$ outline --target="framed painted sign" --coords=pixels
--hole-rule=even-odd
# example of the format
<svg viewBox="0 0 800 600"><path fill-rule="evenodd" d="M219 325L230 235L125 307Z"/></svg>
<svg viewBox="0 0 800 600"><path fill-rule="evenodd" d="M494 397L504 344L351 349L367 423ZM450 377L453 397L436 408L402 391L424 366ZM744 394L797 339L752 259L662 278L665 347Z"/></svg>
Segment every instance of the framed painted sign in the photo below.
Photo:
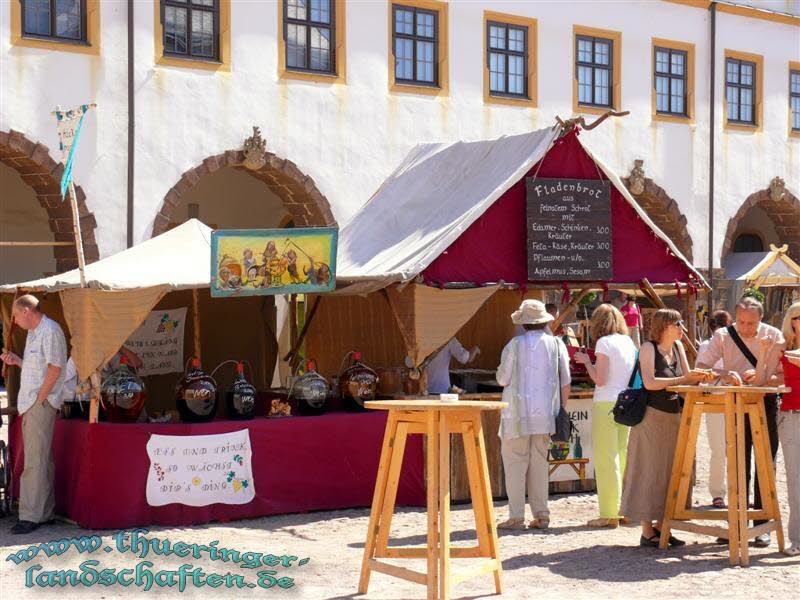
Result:
<svg viewBox="0 0 800 600"><path fill-rule="evenodd" d="M335 272L338 232L337 228L311 228L289 229L214 230L211 235L211 296L218 297L328 292L335 290Z"/></svg>

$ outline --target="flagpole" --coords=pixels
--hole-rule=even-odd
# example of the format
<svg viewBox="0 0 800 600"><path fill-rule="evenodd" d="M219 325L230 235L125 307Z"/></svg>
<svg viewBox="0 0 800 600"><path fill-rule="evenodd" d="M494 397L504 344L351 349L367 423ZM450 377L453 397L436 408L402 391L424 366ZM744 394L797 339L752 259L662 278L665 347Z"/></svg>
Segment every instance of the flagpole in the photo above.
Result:
<svg viewBox="0 0 800 600"><path fill-rule="evenodd" d="M74 187L74 183L70 180L68 187L68 193L71 207L73 224L73 231L79 268L81 289L86 287L85 274L85 261L81 230L80 225L80 220L75 191Z"/></svg>

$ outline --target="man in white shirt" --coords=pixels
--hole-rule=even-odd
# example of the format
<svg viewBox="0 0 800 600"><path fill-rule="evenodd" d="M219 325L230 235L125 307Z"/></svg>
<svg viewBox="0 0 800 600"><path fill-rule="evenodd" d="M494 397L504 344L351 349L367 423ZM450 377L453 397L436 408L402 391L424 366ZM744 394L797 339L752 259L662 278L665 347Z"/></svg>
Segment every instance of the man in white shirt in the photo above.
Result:
<svg viewBox="0 0 800 600"><path fill-rule="evenodd" d="M54 471L51 449L52 438L55 419L62 402L61 394L67 357L65 336L57 323L39 311L37 298L31 295L23 295L14 302L12 309L12 318L27 334L24 354L22 358L4 348L0 358L4 363L21 367L21 378L16 407L23 420L22 424L24 455L24 469L20 479L19 520L10 531L14 534L30 533L53 518L55 505L53 481Z"/></svg>
<svg viewBox="0 0 800 600"><path fill-rule="evenodd" d="M710 342L696 362L696 368L713 368L719 374L726 383L738 385L751 382L755 376L755 357L759 356L761 340L768 338L777 343L783 343L783 337L780 330L762 322L763 306L759 301L751 297L744 297L736 305L735 321L733 325L716 330ZM764 402L773 465L778 448L777 419L778 399L776 395L766 395ZM749 426L749 417L745 417L745 466L749 500L749 485L751 477L751 457L752 439ZM759 480L756 472L754 484L754 506L757 510L762 508ZM758 547L767 547L770 543L770 533L765 533L756 537L754 545ZM742 352L735 340L737 335L748 352ZM720 360L722 363L722 370L714 368ZM753 520L756 526L765 521Z"/></svg>
<svg viewBox="0 0 800 600"><path fill-rule="evenodd" d="M432 394L448 393L451 388L450 374L449 373L451 361L453 358L463 365L472 362L480 352L479 348L475 346L468 352L456 338L452 338L436 355L429 364L427 369L428 383L428 392Z"/></svg>

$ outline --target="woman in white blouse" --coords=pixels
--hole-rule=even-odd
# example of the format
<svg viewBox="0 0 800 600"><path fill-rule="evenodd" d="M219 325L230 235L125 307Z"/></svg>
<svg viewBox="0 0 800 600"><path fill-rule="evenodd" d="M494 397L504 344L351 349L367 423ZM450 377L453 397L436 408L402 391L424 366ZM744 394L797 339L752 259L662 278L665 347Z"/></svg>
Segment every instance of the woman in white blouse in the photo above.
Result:
<svg viewBox="0 0 800 600"><path fill-rule="evenodd" d="M592 435L593 458L600 516L589 521L588 525L592 527L617 527L622 518L619 514L623 477L626 463L629 428L618 424L614 421L611 411L619 394L627 388L636 362L637 348L628 333L628 329L622 313L611 304L601 304L592 314L590 325L591 336L596 342L596 361L594 365L586 353L577 353L574 360L585 365L589 375L596 385L593 396Z"/></svg>
<svg viewBox="0 0 800 600"><path fill-rule="evenodd" d="M525 529L525 501L526 489L532 515L531 528L543 529L549 526L548 494L549 490L549 471L548 454L551 434L555 433L555 420L563 400L569 395L570 377L568 352L562 341L547 332L546 327L553 318L545 309L545 304L536 300L525 300L511 316L513 323L523 326L524 332L516 336L505 346L497 373L497 382L504 387L502 399L509 404L502 412L499 432L509 507L509 519L497 526L502 529Z"/></svg>

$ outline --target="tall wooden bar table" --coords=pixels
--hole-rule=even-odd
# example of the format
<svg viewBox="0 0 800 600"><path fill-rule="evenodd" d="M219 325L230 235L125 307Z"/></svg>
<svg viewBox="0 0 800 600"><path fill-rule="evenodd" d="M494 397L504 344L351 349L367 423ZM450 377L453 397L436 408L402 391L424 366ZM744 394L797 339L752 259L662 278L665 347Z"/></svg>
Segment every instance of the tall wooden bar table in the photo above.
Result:
<svg viewBox="0 0 800 600"><path fill-rule="evenodd" d="M496 592L501 593L501 566L481 416L482 410L500 410L508 404L502 402L482 401L444 402L430 399L365 402L365 408L389 411L370 516L358 592L367 593L371 571L375 571L426 585L428 600L449 600L451 585L481 574L493 573ZM409 434L426 434L427 547L388 547L388 540L406 440ZM450 434L460 434L463 439L478 545L471 547L450 548ZM384 562L381 558L400 559L427 558L427 572L423 573ZM469 570L451 573L451 558L487 558Z"/></svg>
<svg viewBox="0 0 800 600"><path fill-rule="evenodd" d="M666 549L671 530L687 531L729 539L730 564L747 566L749 562L749 539L774 530L777 534L779 549L784 550L784 539L776 490L773 461L770 450L764 405L764 395L789 392L789 387L715 386L672 386L668 390L686 396L676 447L659 546ZM725 416L728 509L715 510L696 510L686 507L688 495L692 480L698 433L702 414L721 414ZM747 414L752 437L754 455L753 472L758 474L762 504L762 510L748 510L745 459L745 418ZM727 527L692 524L690 520L716 520L727 521ZM759 526L747 527L750 519L767 521Z"/></svg>

